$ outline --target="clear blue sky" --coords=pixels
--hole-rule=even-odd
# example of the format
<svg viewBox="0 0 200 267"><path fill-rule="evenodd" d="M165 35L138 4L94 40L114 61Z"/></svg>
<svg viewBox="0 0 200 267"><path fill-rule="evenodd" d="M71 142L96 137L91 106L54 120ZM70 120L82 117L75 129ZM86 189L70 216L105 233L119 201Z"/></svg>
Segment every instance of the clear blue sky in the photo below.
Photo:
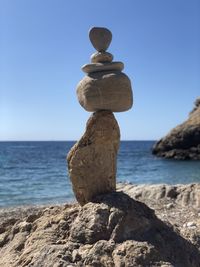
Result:
<svg viewBox="0 0 200 267"><path fill-rule="evenodd" d="M200 95L200 0L194 0L104 0L100 1L88 0L0 0L0 140L75 140L80 138L84 131L86 122L90 115L79 104L76 97L76 85L85 76L80 67L90 61L90 55L95 51L88 39L88 29L93 26L103 26L109 28L113 34L113 39L108 51L114 55L114 60L124 62L125 66L124 72L131 78L134 94L134 106L130 111L116 114L121 130L121 136L123 140L147 140L158 139L164 135L174 126L186 119L196 97Z"/></svg>

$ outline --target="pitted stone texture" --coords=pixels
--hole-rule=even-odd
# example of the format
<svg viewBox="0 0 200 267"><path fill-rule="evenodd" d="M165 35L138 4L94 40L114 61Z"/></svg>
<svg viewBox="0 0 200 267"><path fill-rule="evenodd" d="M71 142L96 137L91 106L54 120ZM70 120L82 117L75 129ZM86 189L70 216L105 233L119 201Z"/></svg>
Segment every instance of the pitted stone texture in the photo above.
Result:
<svg viewBox="0 0 200 267"><path fill-rule="evenodd" d="M88 111L92 112L100 110L109 110L113 112L120 112L128 110L132 107L133 99L130 79L124 73L118 72L96 72L89 75L83 78L79 83L77 87L77 96L80 103L83 108Z"/></svg>
<svg viewBox="0 0 200 267"><path fill-rule="evenodd" d="M8 208L0 209L0 266L11 267L57 267L81 266L100 267L120 267L124 266L139 267L179 267L200 267L200 230L199 209L194 207L192 202L187 206L180 206L178 202L174 202L174 208L167 209L165 204L169 203L167 198L162 202L163 198L155 199L153 194L144 194L140 200L147 204L142 203L131 198L121 192L114 192L109 194L100 196L92 203L88 203L82 207L78 205L38 206ZM185 195L186 184L185 188L177 186L177 191ZM153 187L147 185L145 190L151 192ZM149 202L155 210L155 212L146 206ZM191 221L196 225L195 230L191 225ZM129 193L125 188L129 185L124 185L123 189ZM30 227L23 227L29 223ZM198 191L193 193L198 196ZM192 189L199 185L197 183Z"/></svg>
<svg viewBox="0 0 200 267"><path fill-rule="evenodd" d="M110 266L114 267L131 266L135 267L160 266L172 266L197 267L200 263L200 255L198 249L176 232L174 230L171 225L166 224L156 217L153 211L144 204L133 199L121 192L114 192L109 194L100 196L95 199L93 203L88 203L81 208L75 220L72 225L69 240L79 244L94 245L88 253L84 262L86 266ZM109 265L102 262L103 257L112 263ZM95 263L101 263L99 265Z"/></svg>
<svg viewBox="0 0 200 267"><path fill-rule="evenodd" d="M90 201L95 197L100 194L114 191L116 188L116 162L120 139L120 130L114 115L109 111L100 111L93 114L87 122L86 131L82 138L72 148L67 157L69 173L72 183L74 192L78 202L83 205Z"/></svg>
<svg viewBox="0 0 200 267"><path fill-rule="evenodd" d="M113 62L109 63L96 63L86 64L82 66L82 70L86 73L90 73L88 74L95 72L110 71L108 70L117 71L122 71L124 68L124 64L121 62Z"/></svg>
<svg viewBox="0 0 200 267"><path fill-rule="evenodd" d="M87 203L80 211L72 227L71 231L70 240L72 241L76 240L76 242L81 243L88 244L92 244L100 240L112 240L117 243L119 243L128 240L128 239L143 240L145 235L148 233L152 226L152 222L154 222L154 228L157 223L154 211L149 208L144 204L136 201L132 199L127 195L121 192L113 192L106 195L102 195L97 197L93 201L93 203ZM89 216L90 220L87 220Z"/></svg>
<svg viewBox="0 0 200 267"><path fill-rule="evenodd" d="M91 62L94 63L101 63L108 62L112 62L113 58L113 55L111 53L107 52L97 52L93 54L92 54L91 58Z"/></svg>
<svg viewBox="0 0 200 267"><path fill-rule="evenodd" d="M99 27L93 27L89 32L89 37L92 44L97 51L106 51L110 44L112 39L112 33L107 28Z"/></svg>

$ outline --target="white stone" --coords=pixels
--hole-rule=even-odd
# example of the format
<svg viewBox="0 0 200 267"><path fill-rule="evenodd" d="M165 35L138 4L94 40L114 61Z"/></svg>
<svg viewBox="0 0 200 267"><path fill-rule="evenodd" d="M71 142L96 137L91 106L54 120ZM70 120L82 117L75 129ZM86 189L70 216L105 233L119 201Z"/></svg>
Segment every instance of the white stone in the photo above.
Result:
<svg viewBox="0 0 200 267"><path fill-rule="evenodd" d="M174 207L173 203L170 203L165 206L167 209L170 209Z"/></svg>
<svg viewBox="0 0 200 267"><path fill-rule="evenodd" d="M191 221L192 222L189 222L187 223L187 227L189 228L193 227L191 228L195 227L196 229L196 223L195 223Z"/></svg>

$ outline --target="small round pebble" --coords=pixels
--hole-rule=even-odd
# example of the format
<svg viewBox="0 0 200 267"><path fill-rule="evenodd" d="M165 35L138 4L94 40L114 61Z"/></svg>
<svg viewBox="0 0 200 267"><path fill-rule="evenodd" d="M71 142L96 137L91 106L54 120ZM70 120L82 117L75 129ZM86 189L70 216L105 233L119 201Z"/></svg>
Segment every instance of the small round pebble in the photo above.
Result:
<svg viewBox="0 0 200 267"><path fill-rule="evenodd" d="M170 209L174 207L173 203L168 203L166 206L167 209Z"/></svg>
<svg viewBox="0 0 200 267"><path fill-rule="evenodd" d="M107 52L97 52L93 54L92 54L91 58L91 62L94 63L101 63L108 62L112 62L113 58L113 55L111 53Z"/></svg>
<svg viewBox="0 0 200 267"><path fill-rule="evenodd" d="M196 224L193 222L188 222L187 225L187 227L196 227Z"/></svg>

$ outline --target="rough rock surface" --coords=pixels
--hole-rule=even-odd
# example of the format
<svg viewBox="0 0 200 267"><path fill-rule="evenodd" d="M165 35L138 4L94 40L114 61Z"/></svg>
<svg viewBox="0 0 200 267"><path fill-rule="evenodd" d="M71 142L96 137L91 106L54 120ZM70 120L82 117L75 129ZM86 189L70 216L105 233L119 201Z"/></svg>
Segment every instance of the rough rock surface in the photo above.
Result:
<svg viewBox="0 0 200 267"><path fill-rule="evenodd" d="M176 191L179 192L179 198L186 191L190 192L191 202L189 197L185 205L181 206L174 193L174 186L166 186L168 194L158 194L159 190L163 191L164 185L150 186L118 185L120 189L124 189L127 193L137 195L139 189L146 194L139 194L138 198L147 204L137 201L122 192L117 192L100 196L93 202L81 207L76 204L72 205L45 207L30 209L23 209L23 213L19 212L0 211L0 266L13 267L29 266L34 267L45 267L86 266L94 267L98 266L117 267L149 267L153 266L172 267L200 267L200 206L192 206L199 184L184 186L176 186ZM150 202L151 208L146 206ZM155 208L155 212L151 209Z"/></svg>
<svg viewBox="0 0 200 267"><path fill-rule="evenodd" d="M133 99L130 79L129 79L127 75L123 73L115 71L108 72L104 71L100 72L93 73L83 78L79 83L77 87L77 96L79 101L81 105L84 109L88 111L109 110L113 112L120 112L125 111L131 108L133 103Z"/></svg>
<svg viewBox="0 0 200 267"><path fill-rule="evenodd" d="M168 200L173 200L174 201L176 205L182 206L182 207L190 205L192 206L200 209L200 184L172 185L163 184L155 185L139 185L127 184L119 183L117 187L119 189L117 190L122 190L129 195L134 198L140 201L148 200L149 198L148 206L153 200L152 208L155 207L156 203L163 200L165 202Z"/></svg>
<svg viewBox="0 0 200 267"><path fill-rule="evenodd" d="M183 123L172 130L168 135L157 142L153 148L153 154L163 157L167 158L182 159L184 160L189 159L200 160L200 97L195 102L195 107L190 114L188 119Z"/></svg>
<svg viewBox="0 0 200 267"><path fill-rule="evenodd" d="M78 202L82 205L92 200L96 195L108 192L113 192L116 188L116 162L120 139L120 131L116 120L111 111L98 111L91 116L87 123L86 131L82 138L74 146L70 151L67 157L69 173L72 183L74 192Z"/></svg>

